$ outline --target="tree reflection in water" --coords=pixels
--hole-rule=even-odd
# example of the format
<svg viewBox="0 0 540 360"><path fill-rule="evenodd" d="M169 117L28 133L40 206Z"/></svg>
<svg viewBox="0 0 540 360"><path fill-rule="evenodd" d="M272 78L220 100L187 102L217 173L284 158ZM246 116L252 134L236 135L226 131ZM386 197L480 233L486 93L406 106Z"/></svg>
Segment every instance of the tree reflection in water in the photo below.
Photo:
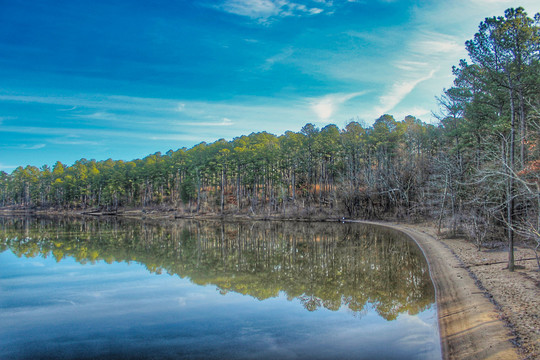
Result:
<svg viewBox="0 0 540 360"><path fill-rule="evenodd" d="M299 299L307 310L314 311L322 307L335 311L344 306L360 317L370 305L386 320L394 320L400 313L416 314L430 307L434 300L434 291L425 259L416 244L394 230L373 225L325 223L259 222L170 221L166 222L150 222L110 219L32 218L0 218L0 251L10 250L19 257L53 256L58 261L70 256L82 264L99 262L136 262L142 264L152 273L166 273L188 279L199 285L215 285L223 295L230 291L252 296L260 300L276 297L282 291L289 300Z"/></svg>

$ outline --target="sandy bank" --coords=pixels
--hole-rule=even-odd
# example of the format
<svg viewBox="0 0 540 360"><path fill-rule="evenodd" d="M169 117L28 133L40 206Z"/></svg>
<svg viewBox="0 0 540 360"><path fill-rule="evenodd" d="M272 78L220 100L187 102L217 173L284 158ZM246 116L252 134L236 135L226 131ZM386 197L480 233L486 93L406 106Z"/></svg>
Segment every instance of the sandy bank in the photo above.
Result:
<svg viewBox="0 0 540 360"><path fill-rule="evenodd" d="M377 224L394 228L403 232L415 240L421 248L428 261L432 278L436 291L441 344L444 359L520 359L517 349L511 342L513 338L511 331L500 318L496 308L487 298L484 291L479 288L463 264L445 244L427 233L417 229L402 225L377 223Z"/></svg>

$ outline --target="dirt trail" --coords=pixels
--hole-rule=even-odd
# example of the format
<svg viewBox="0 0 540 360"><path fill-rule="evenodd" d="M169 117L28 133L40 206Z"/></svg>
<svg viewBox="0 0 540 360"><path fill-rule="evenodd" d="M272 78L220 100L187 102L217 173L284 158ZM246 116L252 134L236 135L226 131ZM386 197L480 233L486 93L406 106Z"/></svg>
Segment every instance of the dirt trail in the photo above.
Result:
<svg viewBox="0 0 540 360"><path fill-rule="evenodd" d="M495 307L484 295L484 291L478 288L474 280L458 258L453 254L449 248L429 234L401 225L372 223L397 229L403 232L416 241L424 253L429 264L432 279L435 287L437 300L439 326L441 339L441 346L444 359L499 359L503 360L519 359L520 357L515 346L511 343L512 335L510 330L499 317Z"/></svg>

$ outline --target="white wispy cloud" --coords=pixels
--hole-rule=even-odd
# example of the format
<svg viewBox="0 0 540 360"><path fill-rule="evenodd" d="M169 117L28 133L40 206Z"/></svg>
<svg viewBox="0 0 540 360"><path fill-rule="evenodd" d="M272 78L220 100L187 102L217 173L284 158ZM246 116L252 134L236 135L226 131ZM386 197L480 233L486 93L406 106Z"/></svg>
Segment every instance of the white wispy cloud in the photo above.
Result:
<svg viewBox="0 0 540 360"><path fill-rule="evenodd" d="M473 3L483 4L486 5L503 4L507 4L508 2L508 0L469 0Z"/></svg>
<svg viewBox="0 0 540 360"><path fill-rule="evenodd" d="M98 111L93 113L85 114L78 114L74 115L75 117L82 118L97 120L113 121L118 120L118 118L115 114L104 111Z"/></svg>
<svg viewBox="0 0 540 360"><path fill-rule="evenodd" d="M430 56L437 55L441 53L453 53L458 54L464 51L464 47L455 36L433 32L421 32L416 36L414 41L411 44L411 50L418 55L423 56Z"/></svg>
<svg viewBox="0 0 540 360"><path fill-rule="evenodd" d="M177 134L155 134L148 137L150 140L157 141L164 141L193 142L197 142L201 141L201 138L193 135Z"/></svg>
<svg viewBox="0 0 540 360"><path fill-rule="evenodd" d="M18 118L15 116L0 116L0 125L2 125L4 121L11 120L15 120Z"/></svg>
<svg viewBox="0 0 540 360"><path fill-rule="evenodd" d="M49 143L60 145L78 145L78 146L82 145L99 146L104 144L101 142L88 140L78 139L75 136L75 139L72 135L72 137L60 138L56 138L48 140Z"/></svg>
<svg viewBox="0 0 540 360"><path fill-rule="evenodd" d="M73 106L72 102L65 98L52 96L39 96L17 95L8 95L4 94L0 96L0 101L24 102L31 103L57 104L60 105L68 105Z"/></svg>
<svg viewBox="0 0 540 360"><path fill-rule="evenodd" d="M96 111L128 110L133 111L146 110L152 108L158 111L166 108L170 109L172 99L149 98L113 95L79 94L76 96L47 96L25 95L6 95L4 94L0 96L0 101L12 102L29 103L56 105L66 107L77 108L96 109ZM178 101L175 100L175 105L178 105ZM60 107L58 110L62 110Z"/></svg>
<svg viewBox="0 0 540 360"><path fill-rule="evenodd" d="M229 118L224 117L221 121L217 122L185 122L181 123L181 125L186 126L202 126L206 127L219 126L230 126L234 124Z"/></svg>
<svg viewBox="0 0 540 360"><path fill-rule="evenodd" d="M43 143L70 145L90 145L107 144L112 138L135 141L142 139L183 142L181 146L188 146L201 141L213 141L221 137L228 138L256 131L264 130L279 134L287 130L299 130L304 124L313 120L313 107L317 101L323 101L318 110L324 112L324 106L330 106L333 111L353 96L348 94L334 94L325 100L301 97L270 98L254 96L243 96L230 101L198 101L194 100L84 94L57 96L32 96L0 95L0 101L54 105L64 109L77 103L77 110L72 112L63 112L56 126L30 126L23 123L0 127L0 134L13 133L43 136ZM77 119L93 119L91 128L81 123Z"/></svg>
<svg viewBox="0 0 540 360"><path fill-rule="evenodd" d="M11 126L5 126L0 128L0 133L15 133L48 136L61 136L74 139L74 140L65 140L63 144L84 144L83 140L77 140L80 138L90 138L94 137L102 139L126 138L131 139L147 139L148 137L159 136L162 134L155 132L127 131L111 129L98 129L80 128L50 127ZM61 140L51 140L51 142L62 143Z"/></svg>
<svg viewBox="0 0 540 360"><path fill-rule="evenodd" d="M384 114L390 111L397 105L410 93L414 90L416 86L422 82L432 78L435 73L437 69L433 69L425 76L413 79L407 79L396 82L393 84L388 92L379 97L379 101L380 105L374 108L376 116Z"/></svg>
<svg viewBox="0 0 540 360"><path fill-rule="evenodd" d="M426 67L429 66L429 63L424 61L399 60L393 65L396 67L401 70L408 71L418 71L418 70Z"/></svg>
<svg viewBox="0 0 540 360"><path fill-rule="evenodd" d="M311 109L314 111L321 121L325 121L329 120L336 111L340 105L354 98L365 94L367 91L360 91L362 92L357 92L342 94L344 93L334 94L330 94L320 98L311 101Z"/></svg>
<svg viewBox="0 0 540 360"><path fill-rule="evenodd" d="M59 111L72 111L77 109L77 106L72 106L71 108L63 109L56 109Z"/></svg>
<svg viewBox="0 0 540 360"><path fill-rule="evenodd" d="M427 100L421 96L410 97L404 101L413 90L419 88L421 84L430 80L429 84L422 85L420 91L435 94L445 86L432 87L432 83L439 84L448 81L452 64L457 63L465 54L464 47L458 37L452 34L445 34L435 31L425 30L425 24L417 28L412 28L404 42L398 58L388 62L389 67L386 73L380 75L391 84L385 86L378 98L378 104L371 109L366 115L372 119L386 113L392 113L399 117L407 115L430 117L431 111L426 110L430 106L436 106L434 100ZM438 72L439 69L447 70ZM434 98L433 94L430 98Z"/></svg>
<svg viewBox="0 0 540 360"><path fill-rule="evenodd" d="M8 165L1 163L0 164L0 171L10 171L15 169L19 166L17 165Z"/></svg>
<svg viewBox="0 0 540 360"><path fill-rule="evenodd" d="M47 146L45 143L38 143L40 144L35 144L31 145L27 144L22 144L6 145L2 146L2 149L16 150L18 151L23 150L38 150L43 148Z"/></svg>
<svg viewBox="0 0 540 360"><path fill-rule="evenodd" d="M39 143L41 144L37 144L30 146L24 145L20 148L22 149L27 150L36 150L44 148L47 145L43 143Z"/></svg>
<svg viewBox="0 0 540 360"><path fill-rule="evenodd" d="M455 36L435 32L420 30L412 31L406 43L399 59L393 61L393 66L413 76L418 77L422 74L425 74L426 69L432 69L445 63L450 59L456 61L464 55L464 47Z"/></svg>
<svg viewBox="0 0 540 360"><path fill-rule="evenodd" d="M271 18L278 17L303 16L308 16L320 14L324 12L324 9L318 6L331 6L332 2L317 2L317 6L311 6L309 3L305 4L284 0L227 0L217 7L217 8L228 13L247 17L264 22Z"/></svg>
<svg viewBox="0 0 540 360"><path fill-rule="evenodd" d="M277 3L271 0L229 0L224 3L221 7L224 11L238 15L245 16L253 18L267 18L271 16L279 14L280 8Z"/></svg>
<svg viewBox="0 0 540 360"><path fill-rule="evenodd" d="M271 57L266 59L264 64L261 68L265 70L270 70L273 66L274 64L282 62L293 55L294 54L294 50L292 47L288 47L277 54Z"/></svg>

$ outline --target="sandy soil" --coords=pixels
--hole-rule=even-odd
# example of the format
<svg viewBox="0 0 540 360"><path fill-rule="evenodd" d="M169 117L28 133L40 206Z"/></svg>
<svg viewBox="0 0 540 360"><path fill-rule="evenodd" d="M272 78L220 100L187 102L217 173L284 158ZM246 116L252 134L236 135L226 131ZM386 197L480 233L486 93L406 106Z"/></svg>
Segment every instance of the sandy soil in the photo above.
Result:
<svg viewBox="0 0 540 360"><path fill-rule="evenodd" d="M416 240L424 252L428 260L437 295L439 323L444 359L540 359L540 275L535 260L519 260L534 257L533 250L519 247L516 250L516 264L523 266L512 273L505 270L507 255L506 249L478 251L474 245L462 239L446 239L438 237L433 227L395 224L384 224L401 230Z"/></svg>
<svg viewBox="0 0 540 360"><path fill-rule="evenodd" d="M534 258L534 252L530 249L519 247L515 249L516 264L523 268L516 269L512 274L506 270L507 253L506 249L488 250L477 251L475 246L461 239L446 239L442 241L461 259L463 263L478 280L479 284L492 298L498 309L499 315L514 331L516 343L519 347L521 359L540 359L540 274L536 260L519 260L521 259Z"/></svg>

